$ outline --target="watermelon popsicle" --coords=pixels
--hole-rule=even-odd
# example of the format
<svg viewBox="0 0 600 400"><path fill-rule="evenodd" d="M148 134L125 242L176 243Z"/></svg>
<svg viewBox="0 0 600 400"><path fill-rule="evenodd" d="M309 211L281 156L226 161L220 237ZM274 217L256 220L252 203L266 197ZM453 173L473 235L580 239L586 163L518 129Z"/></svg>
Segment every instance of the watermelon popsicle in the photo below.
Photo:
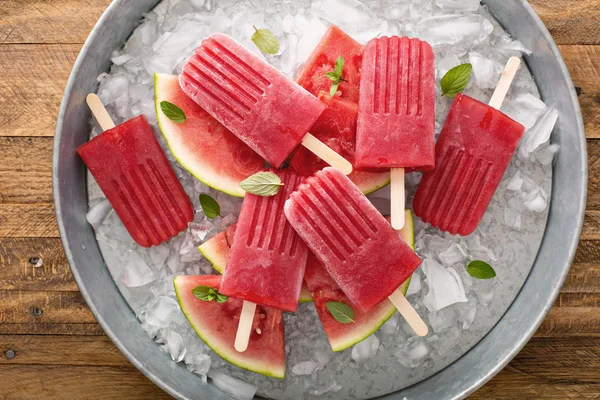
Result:
<svg viewBox="0 0 600 400"><path fill-rule="evenodd" d="M233 241L219 291L226 295L244 300L244 304L238 328L238 335L236 339L236 350L245 351L256 303L292 312L296 311L302 285L308 253L308 249L286 219L283 210L285 201L304 178L291 171L279 170L274 172L279 176L283 184L276 195L267 197L259 196L247 193L244 199L239 219L237 223Z"/></svg>
<svg viewBox="0 0 600 400"><path fill-rule="evenodd" d="M288 220L314 254L324 266L352 303L362 311L367 311L388 298L391 300L417 334L424 336L428 328L398 289L412 274L421 263L420 259L353 183L339 171L331 167L327 167L306 180L285 204L285 213Z"/></svg>
<svg viewBox="0 0 600 400"><path fill-rule="evenodd" d="M223 34L213 34L202 42L184 67L180 79L181 89L199 105L272 165L278 169L294 149L301 143L331 165L335 166L348 174L352 172L352 165L308 132L326 107L314 96L253 53L230 37Z"/></svg>
<svg viewBox="0 0 600 400"><path fill-rule="evenodd" d="M520 58L512 57L509 62L488 106L461 93L455 100L436 145L436 168L424 174L413 200L413 211L424 221L444 231L465 236L471 234L478 226L497 188L519 142L525 130L523 126L499 111L509 87L520 64Z"/></svg>
<svg viewBox="0 0 600 400"><path fill-rule="evenodd" d="M94 93L87 96L88 105L105 132L79 147L77 151L90 171L133 239L143 247L157 245L185 230L194 217L193 207L154 135L153 130L143 116L136 117L116 127L98 97Z"/></svg>
<svg viewBox="0 0 600 400"><path fill-rule="evenodd" d="M433 168L435 157L434 151L435 109L435 75L433 50L428 43L420 40L394 36L374 39L367 44L363 54L360 88L359 109L357 125L355 163L358 169L379 170L383 168L391 170L391 215L393 229L400 230L404 225L404 168L426 171Z"/></svg>

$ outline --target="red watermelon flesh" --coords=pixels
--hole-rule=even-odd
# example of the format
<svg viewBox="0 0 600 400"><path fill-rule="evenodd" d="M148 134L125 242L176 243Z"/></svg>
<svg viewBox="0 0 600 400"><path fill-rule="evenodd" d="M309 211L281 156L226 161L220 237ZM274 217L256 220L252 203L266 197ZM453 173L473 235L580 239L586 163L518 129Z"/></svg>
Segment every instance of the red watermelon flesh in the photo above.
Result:
<svg viewBox="0 0 600 400"><path fill-rule="evenodd" d="M343 78L348 82L342 82L338 89L338 96L354 103L358 103L359 96L360 74L362 59L363 46L357 42L336 26L331 25L316 48L296 76L296 82L316 96L322 91L329 92L332 81L326 77L326 73L334 70L335 64L338 57L343 56L345 61L343 72Z"/></svg>
<svg viewBox="0 0 600 400"><path fill-rule="evenodd" d="M238 322L242 307L242 301L231 297L226 303L219 303L200 300L193 295L192 290L198 286L207 286L218 289L222 276L208 275L202 276L179 276L174 279L174 286L181 309L200 338L214 351L227 361L242 368L268 376L284 379L285 375L285 356L284 329L281 311L271 308L258 305L256 310L248 348L245 352L241 353L235 350L234 345Z"/></svg>

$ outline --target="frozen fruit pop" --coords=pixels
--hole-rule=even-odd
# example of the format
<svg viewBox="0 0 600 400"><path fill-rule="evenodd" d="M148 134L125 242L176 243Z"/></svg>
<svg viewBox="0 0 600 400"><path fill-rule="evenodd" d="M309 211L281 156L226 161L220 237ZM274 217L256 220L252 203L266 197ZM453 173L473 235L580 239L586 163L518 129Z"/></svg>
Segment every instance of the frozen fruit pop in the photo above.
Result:
<svg viewBox="0 0 600 400"><path fill-rule="evenodd" d="M306 180L285 204L285 214L291 224L354 305L362 311L367 311L388 298L398 307L395 296L401 284L408 279L421 262L419 258L370 202L350 180L337 169L327 167Z"/></svg>
<svg viewBox="0 0 600 400"><path fill-rule="evenodd" d="M499 111L500 107L520 62L519 58L511 58L489 106L462 94L456 97L436 145L436 168L424 174L416 193L413 203L414 212L425 221L438 228L453 234L468 235L476 229L485 212L525 130L523 126Z"/></svg>
<svg viewBox="0 0 600 400"><path fill-rule="evenodd" d="M366 46L363 56L360 87L359 110L357 125L355 164L358 169L391 169L391 204L392 224L395 229L401 229L404 224L404 169L428 171L434 167L435 88L434 53L428 42L396 36L373 39Z"/></svg>
<svg viewBox="0 0 600 400"><path fill-rule="evenodd" d="M279 167L300 143L345 172L350 174L352 165L311 135L307 133L326 107L317 98L230 37L223 34L213 34L198 47L183 69L180 79L180 85L186 94L266 160L275 167Z"/></svg>
<svg viewBox="0 0 600 400"><path fill-rule="evenodd" d="M166 241L187 228L188 223L193 220L194 213L192 205L155 137L151 127L142 115L115 127L112 121L96 95L90 94L88 98L88 103L105 132L76 149L133 239L142 246L147 247Z"/></svg>

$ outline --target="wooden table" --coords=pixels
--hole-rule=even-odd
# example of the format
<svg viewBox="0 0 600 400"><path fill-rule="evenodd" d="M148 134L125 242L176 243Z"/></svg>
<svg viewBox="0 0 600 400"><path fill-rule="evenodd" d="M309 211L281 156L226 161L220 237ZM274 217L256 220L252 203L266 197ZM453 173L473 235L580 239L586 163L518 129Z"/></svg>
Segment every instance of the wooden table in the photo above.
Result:
<svg viewBox="0 0 600 400"><path fill-rule="evenodd" d="M106 0L0 0L0 399L165 399L170 398L134 368L106 337L83 300L71 275L59 238L54 214L51 187L51 158L55 120L65 84L76 57L88 34L110 1ZM569 277L555 306L535 336L510 365L471 398L478 399L600 398L600 0L531 0L533 5L551 31L563 54L578 90L587 132L590 170L589 196L583 236ZM43 267L34 268L35 257L43 260Z"/></svg>

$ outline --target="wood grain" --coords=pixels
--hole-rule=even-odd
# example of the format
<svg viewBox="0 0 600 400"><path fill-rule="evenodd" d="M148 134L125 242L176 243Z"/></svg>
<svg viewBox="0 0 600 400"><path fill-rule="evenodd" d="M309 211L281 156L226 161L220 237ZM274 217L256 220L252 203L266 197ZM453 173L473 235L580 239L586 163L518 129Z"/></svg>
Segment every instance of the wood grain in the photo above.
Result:
<svg viewBox="0 0 600 400"><path fill-rule="evenodd" d="M0 335L40 335L45 336L56 335L79 336L83 335L87 336L94 335L99 336L106 335L98 323L67 323L63 324L57 323L48 324L34 323L0 323ZM0 394L2 393L0 389Z"/></svg>
<svg viewBox="0 0 600 400"><path fill-rule="evenodd" d="M58 109L62 98L65 85L81 45L0 45L0 107L0 136L53 136Z"/></svg>
<svg viewBox="0 0 600 400"><path fill-rule="evenodd" d="M600 27L598 24L598 17L600 14L600 2L597 0L530 0L530 3L541 18L557 43L562 44L600 44Z"/></svg>
<svg viewBox="0 0 600 400"><path fill-rule="evenodd" d="M133 399L172 400L172 398L155 385L132 366L128 367L69 366L21 365L0 365L0 374L2 378L1 399L6 400L63 400L67 399L88 400L129 400Z"/></svg>
<svg viewBox="0 0 600 400"><path fill-rule="evenodd" d="M0 204L0 238L13 237L59 237L53 204Z"/></svg>
<svg viewBox="0 0 600 400"><path fill-rule="evenodd" d="M91 30L106 8L110 4L110 0L3 0L0 10L0 43L83 43Z"/></svg>

